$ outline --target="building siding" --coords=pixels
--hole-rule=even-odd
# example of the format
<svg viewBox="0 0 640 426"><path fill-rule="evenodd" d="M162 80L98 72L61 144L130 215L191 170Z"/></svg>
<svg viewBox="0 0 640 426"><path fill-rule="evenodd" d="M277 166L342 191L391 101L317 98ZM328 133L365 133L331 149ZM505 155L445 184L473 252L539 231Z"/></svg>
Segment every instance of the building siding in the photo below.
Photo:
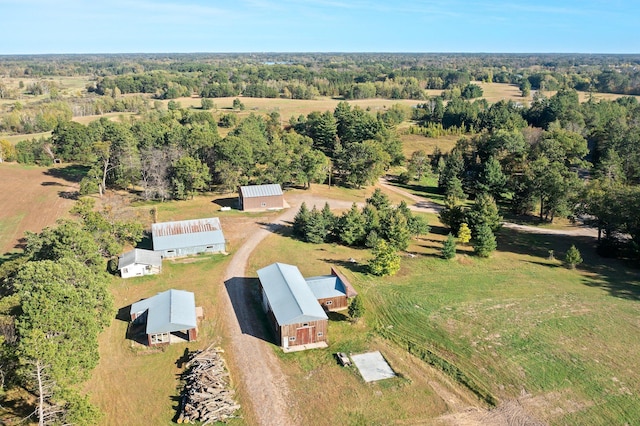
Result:
<svg viewBox="0 0 640 426"><path fill-rule="evenodd" d="M266 196L245 198L244 199L240 193L240 204L241 210L246 211L258 211L272 209L280 209L284 208L284 200L282 195Z"/></svg>
<svg viewBox="0 0 640 426"><path fill-rule="evenodd" d="M226 247L225 244L211 244L209 245L187 247L163 250L161 253L163 258L181 257L185 256L198 254L205 253L221 253L226 251Z"/></svg>
<svg viewBox="0 0 640 426"><path fill-rule="evenodd" d="M327 340L328 320L317 320L306 323L289 324L280 326L279 341L280 346L287 347L299 346L305 344L323 342L328 342ZM288 339L291 337L296 337L299 328L315 327L315 329L310 341L304 343L300 343L296 340L292 341ZM321 333L321 336L317 335Z"/></svg>
<svg viewBox="0 0 640 426"><path fill-rule="evenodd" d="M147 275L158 274L161 272L161 268L157 266L148 265L140 264L134 264L123 268L120 271L122 278L129 278L137 276L142 276Z"/></svg>
<svg viewBox="0 0 640 426"><path fill-rule="evenodd" d="M326 298L318 299L318 301L323 308L327 311L338 311L343 310L348 308L348 300L346 296L338 296L330 298Z"/></svg>

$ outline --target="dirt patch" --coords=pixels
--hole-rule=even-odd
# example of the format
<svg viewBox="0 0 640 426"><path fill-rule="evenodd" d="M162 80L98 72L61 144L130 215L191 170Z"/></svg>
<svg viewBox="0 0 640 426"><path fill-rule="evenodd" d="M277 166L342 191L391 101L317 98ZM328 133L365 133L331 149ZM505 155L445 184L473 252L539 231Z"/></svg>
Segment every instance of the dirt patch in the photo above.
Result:
<svg viewBox="0 0 640 426"><path fill-rule="evenodd" d="M67 215L74 202L73 198L78 189L78 184L50 174L46 168L32 167L26 168L18 164L0 164L0 249L2 253L13 251L22 247L22 241L25 231L39 232L44 228L55 224L56 220Z"/></svg>

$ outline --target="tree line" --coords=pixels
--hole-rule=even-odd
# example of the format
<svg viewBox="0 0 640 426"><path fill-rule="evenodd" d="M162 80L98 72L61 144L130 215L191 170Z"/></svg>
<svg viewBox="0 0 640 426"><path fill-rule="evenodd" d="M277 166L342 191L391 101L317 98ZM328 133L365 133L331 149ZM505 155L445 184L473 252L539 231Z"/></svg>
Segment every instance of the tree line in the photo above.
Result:
<svg viewBox="0 0 640 426"><path fill-rule="evenodd" d="M236 191L239 185L269 183L308 187L314 182L323 182L330 174L334 182L357 187L374 182L389 166L400 164L403 160L400 140L394 128L405 116L403 112L393 110L375 117L362 109L342 101L333 112L317 112L291 119L289 124L283 127L278 113L264 117L251 114L240 122L223 138L218 134L218 124L208 110L196 111L181 108L150 112L141 119L128 122L114 122L103 118L87 125L69 121L58 124L52 134L50 143L20 143L16 147L17 158L34 159L46 152L65 161L83 164L88 167L88 173L81 183L81 194L102 193L108 188L140 188L145 199L185 199L199 192L216 188L226 191Z"/></svg>
<svg viewBox="0 0 640 426"><path fill-rule="evenodd" d="M107 212L95 212L92 199L82 199L71 209L77 220L61 219L55 227L46 228L39 233L27 232L25 254L0 264L0 371L2 390L20 385L35 397L35 416L41 424L94 424L101 414L79 390L79 385L89 378L91 372L98 362L98 334L111 323L115 311L111 294L108 289L110 278L105 269L106 259L120 253L124 244L135 244L143 237L141 224L116 219Z"/></svg>
<svg viewBox="0 0 640 426"><path fill-rule="evenodd" d="M350 209L338 216L333 213L328 203L320 210L314 206L310 211L304 201L293 220L292 231L293 235L304 241L312 243L335 242L354 247L366 247L372 249L374 256L368 267L374 275L392 275L400 269L400 258L396 252L408 249L410 238L425 235L429 232L430 228L424 216L413 214L404 201L394 207L388 198L378 187L367 200L365 206L361 209L354 203Z"/></svg>
<svg viewBox="0 0 640 426"><path fill-rule="evenodd" d="M446 206L443 218L454 230L465 220L465 199L489 195L514 214L520 215L536 212L540 220L550 222L557 217L581 218L599 228L600 253L639 258L638 191L640 183L640 106L635 98L625 97L612 101L591 99L580 104L575 90L565 89L549 98L537 97L528 109L503 101L488 106L482 101L450 101L444 108L436 102L420 106L415 112L423 124L462 127L475 133L461 138L449 153L437 151L430 155L417 151L408 159L409 178L417 178L431 171L437 175L439 188L446 196Z"/></svg>

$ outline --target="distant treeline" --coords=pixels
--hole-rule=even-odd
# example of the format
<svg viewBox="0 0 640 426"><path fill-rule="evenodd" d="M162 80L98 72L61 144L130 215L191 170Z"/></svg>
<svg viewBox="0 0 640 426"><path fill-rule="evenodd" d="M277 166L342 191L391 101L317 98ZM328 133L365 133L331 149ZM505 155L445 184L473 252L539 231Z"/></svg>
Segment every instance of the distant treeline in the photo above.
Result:
<svg viewBox="0 0 640 426"><path fill-rule="evenodd" d="M331 96L342 96L346 99L381 97L396 99L425 99L424 89L442 90L465 85L472 81L486 81L522 85L525 79L532 89L555 90L562 88L620 94L640 94L640 55L534 54L323 54L177 54L0 56L0 74L17 78L55 76L92 75L96 77L95 91L102 94L117 89L122 93L152 93L161 98L173 98L193 93L205 93L207 97L231 96L282 97L306 99L316 95Z"/></svg>

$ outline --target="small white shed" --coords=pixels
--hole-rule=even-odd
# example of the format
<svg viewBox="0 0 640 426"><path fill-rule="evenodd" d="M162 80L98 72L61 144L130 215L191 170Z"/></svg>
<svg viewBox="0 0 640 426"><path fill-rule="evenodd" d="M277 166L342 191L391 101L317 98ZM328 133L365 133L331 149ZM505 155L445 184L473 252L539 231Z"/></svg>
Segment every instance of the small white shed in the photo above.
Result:
<svg viewBox="0 0 640 426"><path fill-rule="evenodd" d="M122 278L127 278L146 275L157 274L161 272L162 268L162 257L160 253L150 250L138 249L134 249L120 256L118 266Z"/></svg>

